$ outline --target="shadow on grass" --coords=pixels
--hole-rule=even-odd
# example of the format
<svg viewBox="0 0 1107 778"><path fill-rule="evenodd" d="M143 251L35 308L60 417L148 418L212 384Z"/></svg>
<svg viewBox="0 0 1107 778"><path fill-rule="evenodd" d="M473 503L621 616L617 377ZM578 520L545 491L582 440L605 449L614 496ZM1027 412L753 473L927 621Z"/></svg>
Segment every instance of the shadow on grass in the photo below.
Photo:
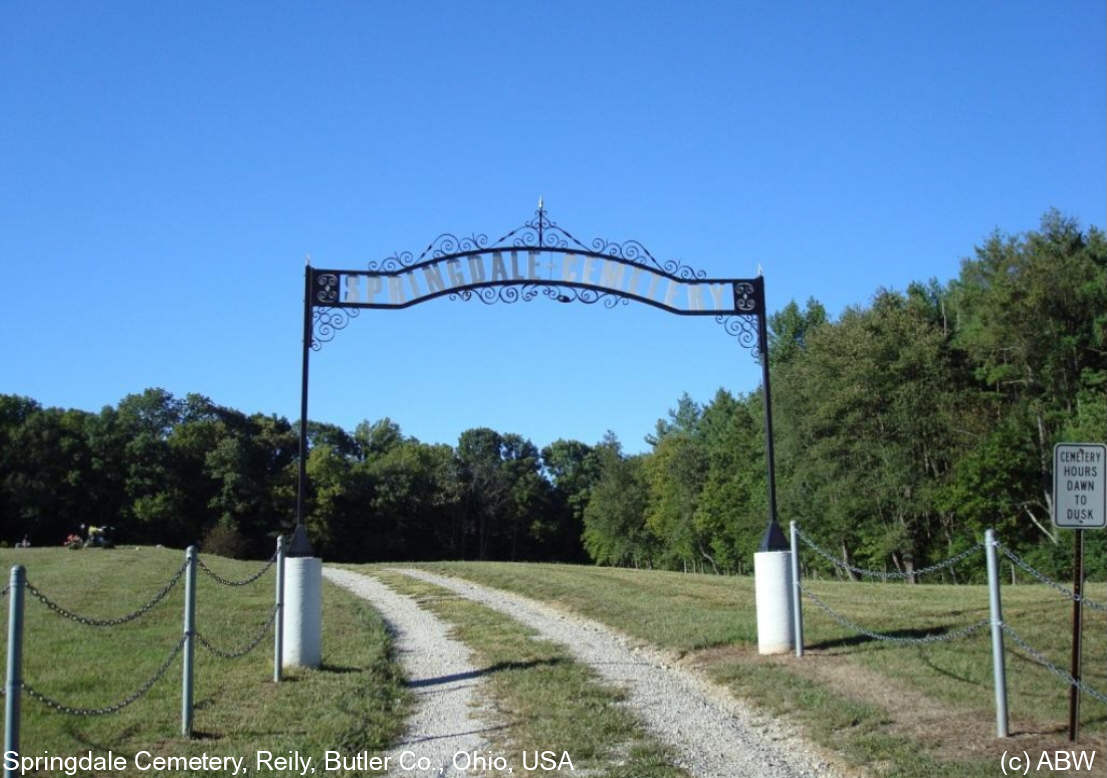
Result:
<svg viewBox="0 0 1107 778"><path fill-rule="evenodd" d="M365 668L353 666L332 665L323 663L317 668L294 666L286 667L282 668L281 683L295 683L305 679L300 673L307 671L312 671L322 673L328 673L340 675L364 672Z"/></svg>
<svg viewBox="0 0 1107 778"><path fill-rule="evenodd" d="M325 663L321 664L319 669L321 672L325 672L337 674L345 674L362 672L364 668L335 665L331 665Z"/></svg>
<svg viewBox="0 0 1107 778"><path fill-rule="evenodd" d="M871 644L881 644L887 642L867 635L856 634L848 637L825 641L806 645L806 649L815 650L824 650L836 648L853 647ZM953 627L936 627L925 629L908 629L892 630L881 634L890 638L915 640L928 637L935 637L943 635L950 631ZM903 644L893 644L898 646Z"/></svg>
<svg viewBox="0 0 1107 778"><path fill-rule="evenodd" d="M191 740L198 741L218 741L224 739L224 734L213 732L204 732L193 729L191 735Z"/></svg>
<svg viewBox="0 0 1107 778"><path fill-rule="evenodd" d="M991 688L991 682L987 682L972 679L963 675L958 674L939 666L933 662L930 657L924 655L922 658L923 664L938 674L959 682L960 682L976 687L986 687Z"/></svg>
<svg viewBox="0 0 1107 778"><path fill-rule="evenodd" d="M407 683L408 688L418 688L451 683L456 681L472 679L508 670L519 670L542 666L555 666L568 661L561 657L556 657L551 659L535 660L524 662L500 662L481 669L424 679L414 680Z"/></svg>

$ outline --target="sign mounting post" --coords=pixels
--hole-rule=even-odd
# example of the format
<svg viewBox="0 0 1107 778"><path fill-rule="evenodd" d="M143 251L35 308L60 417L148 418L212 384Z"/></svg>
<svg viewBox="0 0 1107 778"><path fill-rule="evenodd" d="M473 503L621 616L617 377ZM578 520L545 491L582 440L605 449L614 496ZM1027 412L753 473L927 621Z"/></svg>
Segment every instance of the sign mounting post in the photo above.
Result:
<svg viewBox="0 0 1107 778"><path fill-rule="evenodd" d="M1083 534L1085 529L1103 529L1107 524L1107 445L1083 443L1059 443L1054 447L1053 524L1060 528L1074 529L1073 632L1071 674L1076 681L1080 681L1082 650L1082 605L1084 570L1083 565ZM1069 740L1076 741L1079 728L1079 689L1074 684L1070 689L1069 722Z"/></svg>

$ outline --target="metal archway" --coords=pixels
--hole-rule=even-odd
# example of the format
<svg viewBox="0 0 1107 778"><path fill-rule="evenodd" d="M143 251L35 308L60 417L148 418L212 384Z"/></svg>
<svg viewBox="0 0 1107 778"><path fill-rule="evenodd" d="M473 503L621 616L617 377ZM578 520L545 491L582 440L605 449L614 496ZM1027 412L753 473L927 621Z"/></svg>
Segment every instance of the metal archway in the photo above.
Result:
<svg viewBox="0 0 1107 778"><path fill-rule="evenodd" d="M486 304L528 302L541 296L560 302L577 302L613 308L636 301L682 316L709 316L761 360L764 402L769 520L760 550L785 550L789 546L777 518L764 278L715 278L675 260L659 261L635 239L621 243L595 237L587 246L549 218L540 199L534 218L492 242L484 233L463 237L448 233L440 234L417 256L407 251L368 264L365 269L322 269L306 266L296 527L289 556L312 556L304 525L304 505L307 483L307 413L310 351L318 351L364 309L400 309L444 296L457 301L478 300Z"/></svg>

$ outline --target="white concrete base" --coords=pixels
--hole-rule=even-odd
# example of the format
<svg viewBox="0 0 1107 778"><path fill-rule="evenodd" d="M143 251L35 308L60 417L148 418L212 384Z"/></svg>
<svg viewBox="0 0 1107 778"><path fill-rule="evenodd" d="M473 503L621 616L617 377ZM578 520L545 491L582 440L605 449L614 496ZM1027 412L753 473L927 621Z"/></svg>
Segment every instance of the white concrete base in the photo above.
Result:
<svg viewBox="0 0 1107 778"><path fill-rule="evenodd" d="M282 616L283 630L283 640L281 662L282 667L296 666L318 668L321 662L322 559L313 557L290 557L285 559L284 604Z"/></svg>
<svg viewBox="0 0 1107 778"><path fill-rule="evenodd" d="M794 629L792 609L791 550L758 552L754 554L755 570L755 594L758 638L758 649L760 654L775 654L791 652L794 647Z"/></svg>

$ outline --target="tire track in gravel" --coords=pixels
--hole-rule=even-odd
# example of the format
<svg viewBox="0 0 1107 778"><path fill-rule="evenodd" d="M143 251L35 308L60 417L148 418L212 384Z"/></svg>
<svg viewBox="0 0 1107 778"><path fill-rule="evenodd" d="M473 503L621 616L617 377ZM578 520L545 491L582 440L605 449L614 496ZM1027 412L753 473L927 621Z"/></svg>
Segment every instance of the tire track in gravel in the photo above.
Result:
<svg viewBox="0 0 1107 778"><path fill-rule="evenodd" d="M720 687L687 670L671 666L661 652L637 644L597 622L566 613L538 601L455 578L407 568L391 568L396 572L439 586L506 615L537 631L542 637L564 645L580 661L593 668L603 679L627 690L628 703L654 736L674 749L678 764L697 778L732 778L739 775L763 778L802 778L839 775L838 771L798 737L767 716L755 714Z"/></svg>
<svg viewBox="0 0 1107 778"><path fill-rule="evenodd" d="M479 671L470 660L471 652L464 644L448 636L448 625L418 605L414 599L396 592L375 578L340 569L324 567L323 574L325 578L371 603L384 619L393 633L395 650L415 699L414 710L409 719L404 735L395 747L380 756L390 758L389 764L396 767L404 750L429 759L432 766L430 770L392 770L403 775L441 778L468 774L453 767L453 756L460 751L482 751L490 745L482 733L488 728L482 721L477 695L481 681Z"/></svg>

